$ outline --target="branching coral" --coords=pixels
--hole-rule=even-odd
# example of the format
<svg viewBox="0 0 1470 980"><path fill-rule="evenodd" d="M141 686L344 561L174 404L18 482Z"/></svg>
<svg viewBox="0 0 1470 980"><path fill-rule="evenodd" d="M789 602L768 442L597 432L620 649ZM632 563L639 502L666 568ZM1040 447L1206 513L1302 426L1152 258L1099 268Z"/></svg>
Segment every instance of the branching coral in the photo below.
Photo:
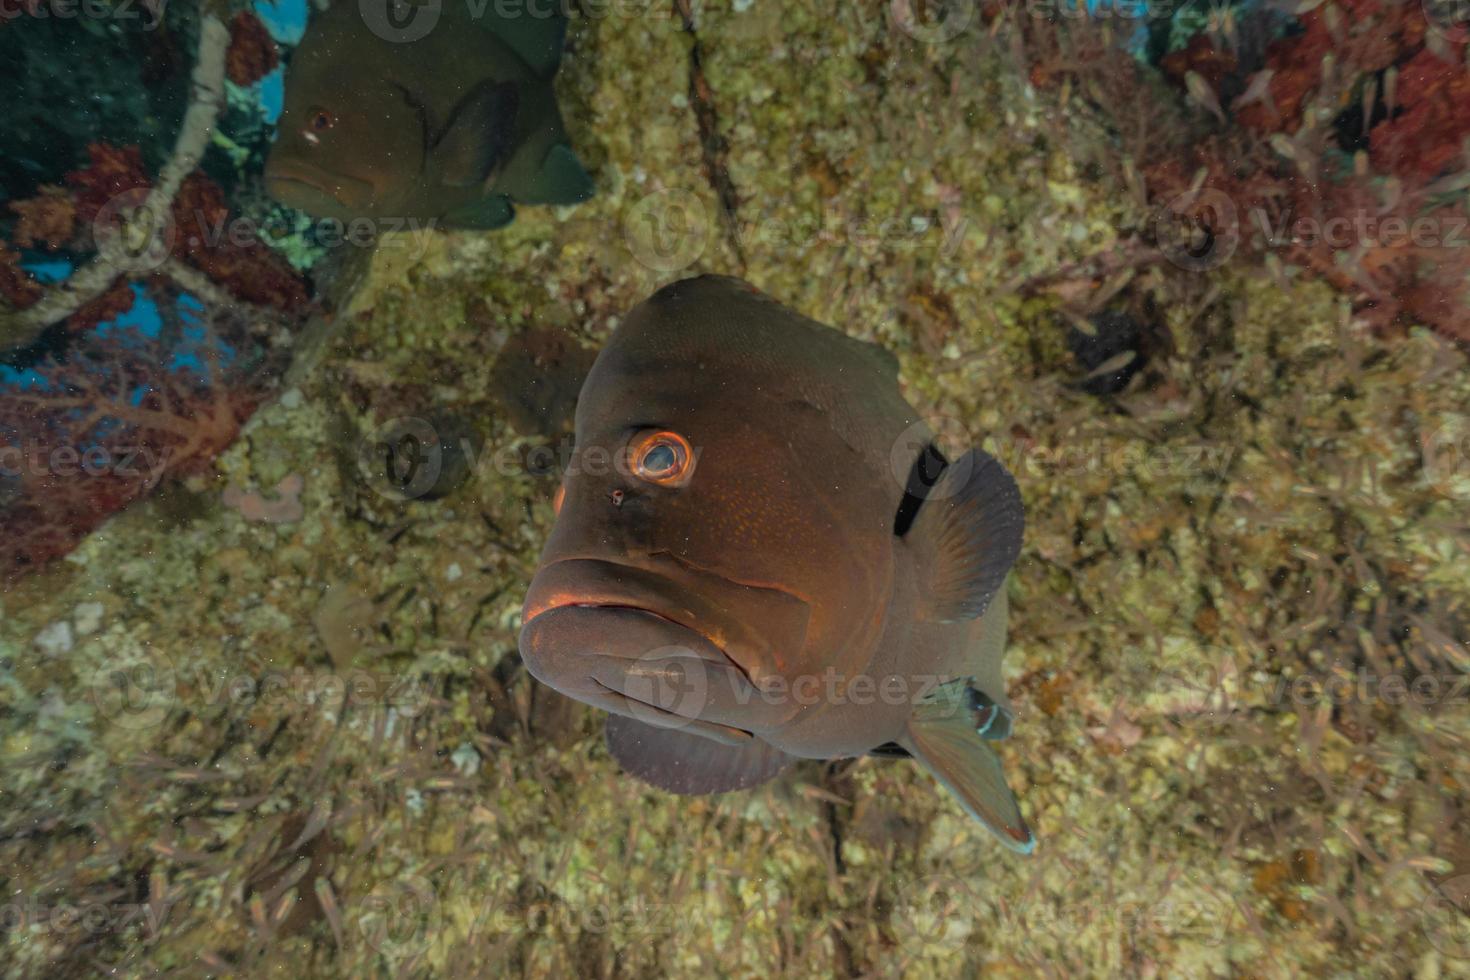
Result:
<svg viewBox="0 0 1470 980"><path fill-rule="evenodd" d="M18 293L24 308L0 311L0 345L13 348L30 342L46 327L66 317L93 298L106 291L134 264L130 249L139 237L150 239L167 225L160 217L169 213L179 192L200 161L221 108L230 33L214 3L205 3L201 8L199 45L191 81L191 98L172 153L156 180L148 181L138 160L125 151L93 156L95 171L77 208L78 219L92 222L111 204L116 214L110 215L118 233L96 242L99 250L93 259L61 284L42 291L38 297L29 297L35 286L5 289L6 300ZM136 199L119 196L131 191L140 192Z"/></svg>
<svg viewBox="0 0 1470 980"><path fill-rule="evenodd" d="M0 577L9 578L64 554L106 518L157 485L165 475L195 472L226 447L268 392L281 357L255 336L249 320L226 310L208 310L193 304L160 276L144 290L146 301L158 308L162 323L155 336L116 329L77 340L61 359L52 359L0 389L0 476L6 501L0 511Z"/></svg>
<svg viewBox="0 0 1470 980"><path fill-rule="evenodd" d="M190 99L172 154L156 176L149 176L140 147L95 142L88 146L88 163L8 208L16 217L11 235L16 248L55 253L78 268L54 286L41 283L21 266L21 253L0 243L0 347L25 348L55 323L64 321L67 345L24 373L8 376L0 393L0 449L7 463L0 471L0 523L7 541L0 557L0 577L7 578L68 552L85 534L166 476L205 463L229 444L278 377L283 360L256 337L295 321L311 306L306 285L282 257L259 240L252 226L233 221L224 189L197 169L219 117L226 75L237 84L251 84L278 63L273 41L252 13L240 13L227 29L215 4L206 1L200 13L199 42ZM143 296L164 322L156 334L133 335L115 324Z"/></svg>
<svg viewBox="0 0 1470 980"><path fill-rule="evenodd" d="M247 10L236 14L230 25L231 41L226 54L226 77L236 85L246 86L254 83L274 69L280 63L274 40L256 15Z"/></svg>

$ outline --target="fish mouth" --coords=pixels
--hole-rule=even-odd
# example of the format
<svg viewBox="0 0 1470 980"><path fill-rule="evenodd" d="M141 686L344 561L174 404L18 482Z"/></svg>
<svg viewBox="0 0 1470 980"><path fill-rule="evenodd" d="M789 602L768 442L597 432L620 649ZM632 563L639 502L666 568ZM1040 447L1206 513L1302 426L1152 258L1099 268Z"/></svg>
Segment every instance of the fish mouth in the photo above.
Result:
<svg viewBox="0 0 1470 980"><path fill-rule="evenodd" d="M740 624L730 625L719 593L700 588L710 584L685 566L663 560L637 565L591 558L554 560L538 572L526 597L519 647L532 676L565 694L614 713L630 716L658 727L683 729L735 745L748 739L750 733L771 730L788 719L794 707L784 699L774 702L764 696L758 682L776 659L759 633ZM804 603L783 594L763 597L768 619L804 641L808 610Z"/></svg>
<svg viewBox="0 0 1470 980"><path fill-rule="evenodd" d="M802 598L775 588L738 582L688 563L665 551L637 558L566 557L547 562L536 573L523 605L523 626L556 609L567 607L636 609L700 636L752 682L758 683L768 674L779 672L795 660L805 642L811 608Z"/></svg>
<svg viewBox="0 0 1470 980"><path fill-rule="evenodd" d="M372 200L374 188L370 182L359 178L333 174L300 164L272 164L268 162L264 175L265 188L271 197L288 206L322 217L341 217L344 209L359 214Z"/></svg>

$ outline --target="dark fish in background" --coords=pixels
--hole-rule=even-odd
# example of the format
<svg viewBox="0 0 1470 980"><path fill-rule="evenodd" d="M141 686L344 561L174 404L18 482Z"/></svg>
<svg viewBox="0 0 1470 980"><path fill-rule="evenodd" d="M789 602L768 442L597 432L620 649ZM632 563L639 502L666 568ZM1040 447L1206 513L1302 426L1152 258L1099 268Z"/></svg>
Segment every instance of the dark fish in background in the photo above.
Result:
<svg viewBox="0 0 1470 980"><path fill-rule="evenodd" d="M558 517L524 604L520 651L532 674L555 689L609 712L606 743L624 768L655 786L679 793L723 792L763 783L797 758L910 754L1010 848L1028 853L1034 845L991 743L1010 734L1011 716L1000 673L1006 625L1005 578L1019 551L1024 521L1018 488L1000 463L977 449L922 479L922 462L939 460L926 427L898 390L896 361L888 353L795 313L737 279L704 276L665 287L631 313L599 354L576 408L576 448L557 500Z"/></svg>
<svg viewBox="0 0 1470 980"><path fill-rule="evenodd" d="M409 220L469 228L495 228L512 221L515 204L570 204L589 198L593 185L568 144L551 82L561 55L566 20L563 16L496 15L501 5L487 2L480 16L473 16L470 4L451 2L433 5L395 4L396 23L438 17L422 37L398 41L384 24L371 23L355 0L335 0L330 9L314 15L286 70L284 107L264 173L267 191L280 202L317 217L348 221L356 218Z"/></svg>

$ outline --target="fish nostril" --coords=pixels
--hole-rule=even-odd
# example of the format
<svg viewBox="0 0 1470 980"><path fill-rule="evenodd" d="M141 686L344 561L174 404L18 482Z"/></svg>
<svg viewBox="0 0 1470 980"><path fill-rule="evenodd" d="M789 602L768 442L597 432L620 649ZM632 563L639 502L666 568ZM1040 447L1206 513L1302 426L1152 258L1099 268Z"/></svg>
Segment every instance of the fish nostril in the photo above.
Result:
<svg viewBox="0 0 1470 980"><path fill-rule="evenodd" d="M609 495L609 499L614 507L620 507L624 499L625 491L621 489L613 489Z"/></svg>

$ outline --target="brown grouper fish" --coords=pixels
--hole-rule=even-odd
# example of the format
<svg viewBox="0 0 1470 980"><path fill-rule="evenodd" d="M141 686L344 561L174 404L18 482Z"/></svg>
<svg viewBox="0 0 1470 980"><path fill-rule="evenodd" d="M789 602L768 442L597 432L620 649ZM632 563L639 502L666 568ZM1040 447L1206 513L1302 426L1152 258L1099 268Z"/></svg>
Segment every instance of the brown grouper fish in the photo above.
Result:
<svg viewBox="0 0 1470 980"><path fill-rule="evenodd" d="M1000 675L1007 611L1003 585L1020 547L1024 518L1017 486L1000 463L977 449L946 465L922 420L899 392L896 360L885 351L797 314L739 280L709 276L670 284L632 311L594 362L576 407L575 449L557 498L557 519L525 601L519 647L531 674L562 693L607 711L606 743L625 770L658 787L681 794L723 792L763 783L798 758L826 759L867 754L912 756L1011 849L1028 853L1035 843L1003 775L993 744L1010 733L1011 715Z"/></svg>
<svg viewBox="0 0 1470 980"><path fill-rule="evenodd" d="M336 0L329 9L314 16L287 67L284 106L264 174L267 191L280 202L319 218L345 221L362 218L402 224L491 229L512 221L515 204L568 204L584 200L592 194L592 183L568 144L551 82L561 55L565 19L560 16L497 15L503 4L451 2L415 5L404 0Z"/></svg>

